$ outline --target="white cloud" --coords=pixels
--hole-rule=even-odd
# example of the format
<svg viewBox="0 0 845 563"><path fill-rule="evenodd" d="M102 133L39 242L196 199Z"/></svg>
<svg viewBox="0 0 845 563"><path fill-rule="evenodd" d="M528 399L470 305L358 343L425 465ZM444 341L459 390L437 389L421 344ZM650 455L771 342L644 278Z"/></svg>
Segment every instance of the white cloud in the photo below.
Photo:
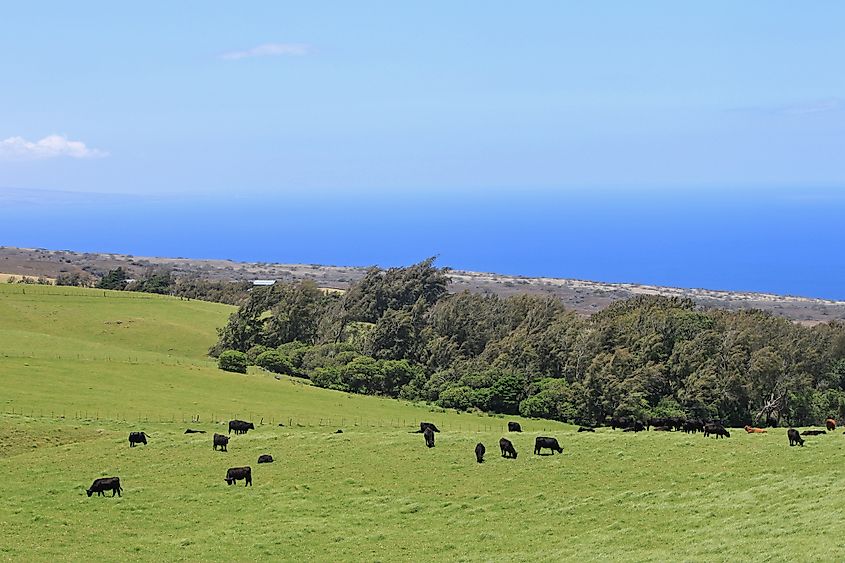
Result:
<svg viewBox="0 0 845 563"><path fill-rule="evenodd" d="M0 141L0 158L10 160L24 160L45 159L59 157L82 158L96 158L108 156L107 152L87 147L85 143L80 141L72 141L61 135L50 135L38 141L28 141L21 137L11 137Z"/></svg>
<svg viewBox="0 0 845 563"><path fill-rule="evenodd" d="M246 58L272 56L301 56L310 53L310 46L306 44L294 43L266 43L247 50L227 52L221 55L221 58L225 60L238 60Z"/></svg>

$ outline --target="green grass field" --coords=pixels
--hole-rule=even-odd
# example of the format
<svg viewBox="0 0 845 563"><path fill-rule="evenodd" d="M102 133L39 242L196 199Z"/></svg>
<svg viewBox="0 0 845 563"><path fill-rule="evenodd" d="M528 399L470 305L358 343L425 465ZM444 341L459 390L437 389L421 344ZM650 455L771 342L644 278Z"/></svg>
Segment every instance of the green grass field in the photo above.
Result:
<svg viewBox="0 0 845 563"><path fill-rule="evenodd" d="M508 419L450 412L391 400L348 395L257 372L244 376L220 372L205 354L232 307L156 296L49 287L0 286L0 528L0 558L10 560L99 560L518 561L602 560L672 561L841 561L845 555L845 437L840 433L807 439L805 448L788 448L785 428L750 436L738 429L725 441L674 433L626 434L603 429L593 434L577 434L570 425L521 419L526 433L511 436L520 454L517 460L500 459L497 444ZM227 453L212 451L210 434L233 416L266 422L245 436L233 436ZM86 497L85 490L96 477L119 475L125 492L121 498ZM531 456L533 438L539 433L557 435L564 447L564 455ZM252 465L254 487L227 486L223 480L228 466ZM421 435L407 432L422 419L436 422L441 429L435 449L425 449ZM129 449L127 434L140 429L151 435L149 445ZM477 465L472 449L479 440L487 446L487 462ZM259 454L271 453L277 462L260 466L255 463ZM208 434L183 435L186 427L208 430Z"/></svg>

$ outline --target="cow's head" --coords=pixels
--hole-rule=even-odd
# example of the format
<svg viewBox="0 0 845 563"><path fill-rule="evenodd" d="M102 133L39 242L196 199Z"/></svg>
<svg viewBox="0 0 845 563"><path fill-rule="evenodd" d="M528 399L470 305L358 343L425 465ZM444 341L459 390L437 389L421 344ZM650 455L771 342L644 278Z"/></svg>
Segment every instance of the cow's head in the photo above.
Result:
<svg viewBox="0 0 845 563"><path fill-rule="evenodd" d="M86 492L88 497L91 497L93 493L93 490L91 489L87 489Z"/></svg>
<svg viewBox="0 0 845 563"><path fill-rule="evenodd" d="M227 477L227 478L223 479L227 482L228 485L232 485L234 481L233 479Z"/></svg>
<svg viewBox="0 0 845 563"><path fill-rule="evenodd" d="M248 423L247 428L250 429L255 429L254 424L252 423Z"/></svg>

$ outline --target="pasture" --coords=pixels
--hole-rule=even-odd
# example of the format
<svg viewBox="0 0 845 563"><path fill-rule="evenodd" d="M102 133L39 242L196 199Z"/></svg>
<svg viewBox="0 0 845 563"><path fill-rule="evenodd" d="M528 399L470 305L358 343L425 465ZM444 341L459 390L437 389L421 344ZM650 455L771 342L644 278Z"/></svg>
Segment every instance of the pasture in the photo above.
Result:
<svg viewBox="0 0 845 563"><path fill-rule="evenodd" d="M578 434L575 427L552 422L443 412L426 406L324 390L287 378L279 380L257 371L244 376L220 372L204 354L232 307L201 302L66 288L0 286L0 491L0 558L10 560L191 560L450 561L671 560L722 561L841 560L845 550L842 496L845 485L845 436L840 432L806 439L806 446L789 448L785 428L754 436L731 428L731 438L719 440L673 432L625 433L608 429ZM256 422L256 430L231 438L227 454L212 450L212 433L226 433L225 420L237 417ZM86 497L85 490L96 477L114 476L121 477L123 497ZM532 456L535 435L557 436L564 454ZM251 465L254 486L225 485L227 467ZM440 428L433 450L425 447L422 435L409 433L420 420L434 421ZM520 455L514 461L499 458L498 439L508 435ZM128 433L146 431L150 443L129 449ZM474 447L480 440L487 448L485 463L475 463ZM505 433L508 419L519 420L524 433ZM276 458L273 464L255 464L264 452ZM208 431L204 434L183 434L187 427Z"/></svg>

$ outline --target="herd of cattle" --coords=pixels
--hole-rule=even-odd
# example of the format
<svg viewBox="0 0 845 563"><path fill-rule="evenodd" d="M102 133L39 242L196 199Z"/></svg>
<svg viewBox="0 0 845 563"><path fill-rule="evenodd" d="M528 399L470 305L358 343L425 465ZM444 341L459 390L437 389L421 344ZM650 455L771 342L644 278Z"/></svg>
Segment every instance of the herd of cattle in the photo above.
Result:
<svg viewBox="0 0 845 563"><path fill-rule="evenodd" d="M615 417L610 420L610 427L614 430L620 429L626 432L638 432L647 430L660 431L682 431L688 433L702 432L704 437L729 438L730 434L721 421L712 420L688 419L677 417L653 418L645 421L624 417ZM213 450L226 452L232 431L238 436L256 428L253 423L240 420L231 420L228 425L229 435L214 433L212 439ZM119 477L97 478L86 492L89 498L95 493L99 496L105 496L105 492L112 491L112 496L121 496L122 489ZM833 417L828 417L825 422L826 430L806 430L800 434L795 428L788 428L787 435L790 446L803 446L805 441L801 436L816 436L835 430L837 423ZM229 468L224 479L229 486L243 479L245 486L252 486L252 470L250 466ZM539 436L535 438L534 455L542 455L542 449L550 449L552 456L556 452L562 455L563 449L555 437ZM423 434L427 448L435 447L435 433L441 432L434 423L421 422L419 430L413 432ZM501 457L508 459L516 459L518 455L513 443L503 436L499 441ZM131 432L129 436L129 447L134 447L138 444L146 445L150 435L143 432ZM482 442L475 445L475 455L477 463L483 463L486 448ZM766 429L746 425L744 429L748 434L767 433ZM274 461L270 454L261 454L257 460L257 464L270 463ZM511 420L508 424L508 432L522 432L521 425ZM595 432L595 428L588 426L580 426L576 432ZM195 430L188 428L184 434L205 433L205 430ZM341 429L335 433L342 433Z"/></svg>

